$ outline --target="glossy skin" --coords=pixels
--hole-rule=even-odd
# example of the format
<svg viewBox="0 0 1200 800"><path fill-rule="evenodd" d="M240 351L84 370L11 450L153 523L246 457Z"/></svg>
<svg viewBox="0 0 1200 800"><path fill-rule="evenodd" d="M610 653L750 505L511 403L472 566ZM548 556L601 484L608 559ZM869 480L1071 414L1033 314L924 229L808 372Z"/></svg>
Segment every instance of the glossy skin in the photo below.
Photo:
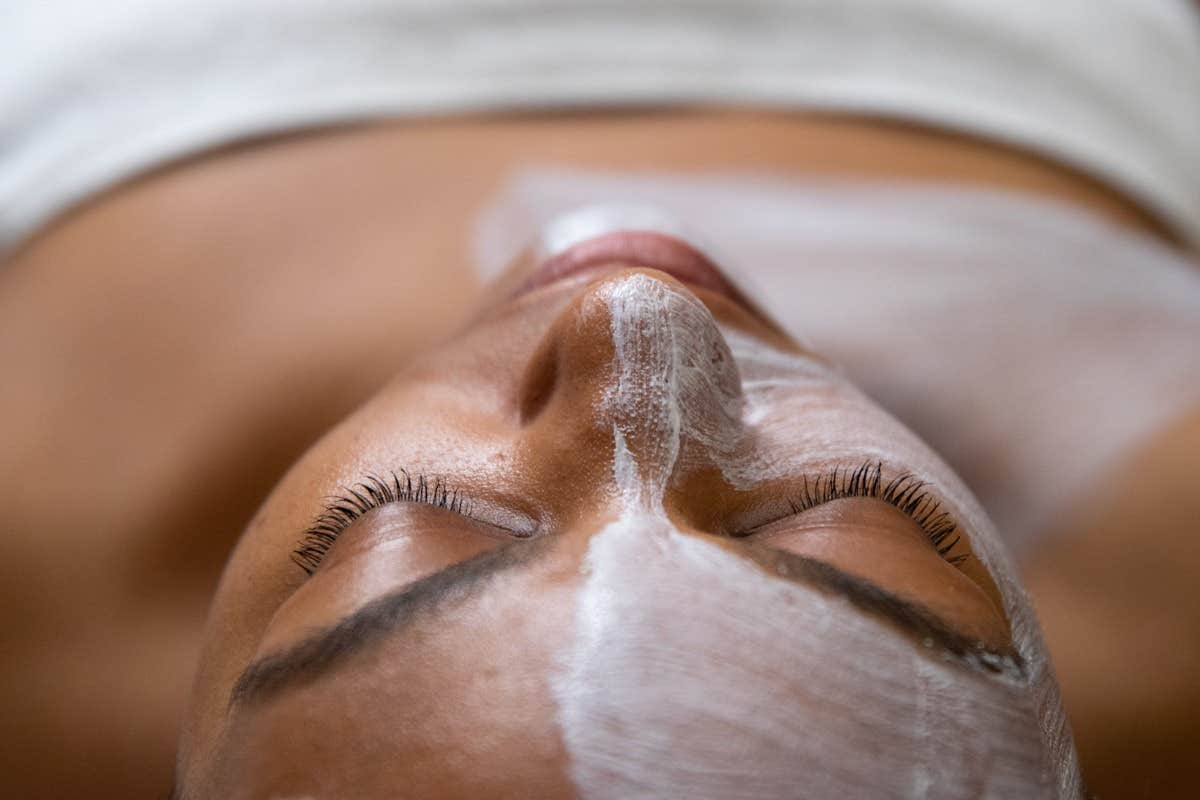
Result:
<svg viewBox="0 0 1200 800"><path fill-rule="evenodd" d="M23 797L164 795L207 608L227 553L280 475L316 438L379 389L395 372L453 332L480 296L468 246L471 221L512 171L533 162L618 170L737 171L963 183L1058 199L1141 235L1170 240L1159 224L1116 189L1030 153L936 130L871 118L712 110L459 118L344 127L262 140L197 156L123 185L64 216L7 259L0 271L0 349L10 377L0 392L0 467L8 551L2 563L6 641L2 665L4 764L9 791ZM1105 481L1084 492L1023 568L1048 635L1089 784L1100 797L1192 797L1200 702L1195 693L1200 626L1195 610L1200 413L1193 413L1112 468ZM881 400L913 391L901 363L878 379ZM306 524L318 501L306 496L295 516ZM850 368L853 353L835 354Z"/></svg>
<svg viewBox="0 0 1200 800"><path fill-rule="evenodd" d="M183 745L180 776L188 797L322 795L391 796L399 785L410 796L575 796L549 682L576 632L572 614L584 578L583 557L593 536L622 512L615 485L613 428L628 412L608 408L602 398L613 390L613 319L605 298L632 275L645 275L703 303L723 334L793 359L817 377L758 398L755 417L790 414L797 404L812 409L777 427L742 418L748 457L805 454L802 468L747 488L730 485L715 462L690 461L675 469L662 502L677 529L712 542L763 568L762 580L771 581L771 551L794 553L838 566L928 610L970 638L1002 652L1012 645L992 577L972 555L971 530L943 557L914 520L877 498L844 498L793 515L787 501L800 493L800 477L860 466L863 439L892 454L884 469L891 476L913 469L906 454L923 451L910 434L762 317L716 292L684 286L664 273L619 263L487 305L461 334L415 361L367 405L332 431L289 471L244 535L226 571L215 602ZM481 591L425 614L318 677L230 707L232 687L250 661L287 650L347 614L437 571L513 544L545 548L534 562L493 576ZM288 556L328 496L400 470L438 480L470 500L466 514L415 502L390 503L369 511L345 529L310 578ZM823 452L806 439L814 428L848 445ZM516 265L507 285L519 284L529 265ZM632 450L654 444L630 441Z"/></svg>

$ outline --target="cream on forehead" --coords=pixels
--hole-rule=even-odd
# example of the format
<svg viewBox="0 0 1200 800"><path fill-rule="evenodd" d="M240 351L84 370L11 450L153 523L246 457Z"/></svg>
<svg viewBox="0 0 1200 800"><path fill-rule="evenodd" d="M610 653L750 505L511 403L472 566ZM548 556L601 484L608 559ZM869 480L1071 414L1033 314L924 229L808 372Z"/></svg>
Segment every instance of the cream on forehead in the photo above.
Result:
<svg viewBox="0 0 1200 800"><path fill-rule="evenodd" d="M1024 658L1047 752L1057 777L1061 797L1078 796L1081 785L1076 757L1058 687L1034 611L1010 555L987 515L957 474L920 439L863 394L830 371L820 376L802 358L789 365L785 355L748 336L730 336L733 351L744 374L745 422L754 429L756 447L722 463L722 474L737 488L748 488L759 482L814 471L814 466L856 464L869 459L901 465L903 470L938 486L946 508L970 533L974 556L988 569L998 589L1013 635L1014 645Z"/></svg>
<svg viewBox="0 0 1200 800"><path fill-rule="evenodd" d="M1043 780L1051 780L1065 797L1078 792L1078 775L1063 728L1060 705L1028 603L993 541L974 546L997 575L1020 649L1034 671L1034 690L984 682L954 667L936 664L878 624L814 591L767 579L755 568L709 544L674 530L662 510L662 495L678 465L700 457L719 467L731 483L750 485L811 463L813 449L833 457L900 440L901 462L948 479L952 492L961 485L916 439L813 361L777 351L743 335L722 336L707 309L693 297L649 276L635 275L612 286L609 298L615 356L613 382L603 406L614 432L614 477L621 496L622 517L593 538L588 557L588 577L578 613L579 641L555 687L574 777L585 796L623 796L638 784L609 795L606 785L619 774L632 781L654 780L656 775L685 776L663 771L665 761L640 761L637 752L659 752L638 737L691 742L668 718L693 719L693 724L717 724L717 706L725 709L724 727L745 726L782 735L774 750L803 747L811 770L848 791L901 775L892 768L876 773L860 764L863 744L886 736L911 763L909 794L944 796L1016 791L1036 797ZM814 673L803 677L831 697L846 699L838 718L854 719L860 698L886 685L873 707L906 722L894 726L879 718L837 735L789 729L776 715L804 720L816 710L779 702L771 693L796 689L751 681L729 697L715 667L700 671L672 659L690 652L718 661L730 675L746 669L755 674L809 659ZM747 429L805 430L792 457L762 457L746 450ZM936 722L960 745L951 774L925 745ZM781 604L787 631L771 630L761 606L745 602L763 591ZM860 402L881 427L842 424L845 403ZM624 679L655 662L679 697L653 681ZM830 405L796 408L830 387L849 394ZM754 774L795 781L797 772L783 760L775 774L759 763ZM718 756L695 744L697 776ZM715 638L712 614L730 614L744 610ZM705 796L739 796L713 783L692 787ZM1044 775L1038 723L1051 756L1052 779ZM727 596L702 616L696 586L703 597ZM964 488L960 513L976 514L977 507ZM1010 713L999 726L993 701ZM991 765L980 774L964 771L981 762ZM780 417L806 420L803 426L781 424ZM981 513L974 529L992 533ZM724 651L738 656L726 663L719 659ZM687 564L706 574L688 575ZM813 392L795 392L805 382Z"/></svg>
<svg viewBox="0 0 1200 800"><path fill-rule="evenodd" d="M634 512L613 523L593 539L587 558L588 580L577 605L577 642L554 687L572 778L584 798L673 797L706 798L811 797L1052 797L1032 701L1023 687L947 665L839 599L799 585L765 578L758 568L706 541L674 531L662 517Z"/></svg>

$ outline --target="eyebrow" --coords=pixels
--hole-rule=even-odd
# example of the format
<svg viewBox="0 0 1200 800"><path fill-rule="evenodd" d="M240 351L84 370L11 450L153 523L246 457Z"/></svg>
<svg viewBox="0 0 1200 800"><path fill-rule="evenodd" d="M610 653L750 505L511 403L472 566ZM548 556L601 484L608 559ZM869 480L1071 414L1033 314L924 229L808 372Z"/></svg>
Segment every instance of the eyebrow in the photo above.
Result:
<svg viewBox="0 0 1200 800"><path fill-rule="evenodd" d="M870 581L842 570L826 562L749 542L745 552L748 557L779 577L842 597L859 609L871 615L888 621L927 648L936 648L962 665L978 671L1003 675L1016 680L1024 680L1027 676L1024 659L1012 645L999 649L990 647L976 637L969 636L954 628L923 604L905 599Z"/></svg>
<svg viewBox="0 0 1200 800"><path fill-rule="evenodd" d="M231 693L230 706L247 706L260 703L285 689L314 681L386 636L402 630L423 614L443 611L478 594L490 583L490 579L508 570L532 564L551 550L552 536L528 541L514 542L450 566L369 603L290 648L255 661L241 674ZM1011 647L998 650L956 630L923 605L900 597L877 585L819 560L752 543L744 543L743 554L775 577L840 596L864 612L893 624L928 648L935 648L967 668L1023 680L1026 671L1022 657Z"/></svg>
<svg viewBox="0 0 1200 800"><path fill-rule="evenodd" d="M241 674L231 694L231 705L255 703L291 685L310 682L386 635L401 630L421 615L462 602L476 594L495 576L510 569L531 563L549 549L550 537L519 541L490 550L419 579L400 590L371 601L331 626L320 630L289 649L255 661Z"/></svg>

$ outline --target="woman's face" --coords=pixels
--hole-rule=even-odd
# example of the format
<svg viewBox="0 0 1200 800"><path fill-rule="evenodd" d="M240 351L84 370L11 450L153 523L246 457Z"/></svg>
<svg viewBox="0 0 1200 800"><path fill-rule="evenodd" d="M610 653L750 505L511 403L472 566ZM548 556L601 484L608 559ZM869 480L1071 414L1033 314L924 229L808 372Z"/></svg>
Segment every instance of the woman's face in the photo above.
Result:
<svg viewBox="0 0 1200 800"><path fill-rule="evenodd" d="M388 387L324 438L288 473L244 534L217 593L179 761L186 797L690 796L1051 796L1075 786L1073 756L1036 626L990 527L961 483L920 441L762 315L699 255L676 240L650 233L615 233L577 243L542 264L532 257L516 265L467 329L438 349L417 353Z"/></svg>

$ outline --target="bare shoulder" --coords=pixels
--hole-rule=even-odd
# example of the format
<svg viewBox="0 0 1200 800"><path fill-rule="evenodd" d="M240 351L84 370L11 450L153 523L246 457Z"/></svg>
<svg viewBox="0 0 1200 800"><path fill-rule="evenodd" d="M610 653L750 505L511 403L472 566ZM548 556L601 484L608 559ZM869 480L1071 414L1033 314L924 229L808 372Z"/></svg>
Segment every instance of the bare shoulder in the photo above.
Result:
<svg viewBox="0 0 1200 800"><path fill-rule="evenodd" d="M1046 635L1076 734L1086 781L1099 796L1191 797L1194 790L1196 750L1200 742L1200 601L1200 409L1194 409L1134 452L1078 500L1074 511L1061 520L1059 532L1046 538L1023 567Z"/></svg>
<svg viewBox="0 0 1200 800"><path fill-rule="evenodd" d="M446 243L462 239L460 210L447 207L421 175L359 164L334 141L298 141L211 156L122 187L65 219L30 243L0 270L0 464L5 558L0 566L6 646L3 662L4 750L0 763L21 796L159 796L167 790L181 706L189 688L205 611L223 561L247 521L279 475L313 440L386 381L408 356L451 331L475 296L466 252Z"/></svg>

